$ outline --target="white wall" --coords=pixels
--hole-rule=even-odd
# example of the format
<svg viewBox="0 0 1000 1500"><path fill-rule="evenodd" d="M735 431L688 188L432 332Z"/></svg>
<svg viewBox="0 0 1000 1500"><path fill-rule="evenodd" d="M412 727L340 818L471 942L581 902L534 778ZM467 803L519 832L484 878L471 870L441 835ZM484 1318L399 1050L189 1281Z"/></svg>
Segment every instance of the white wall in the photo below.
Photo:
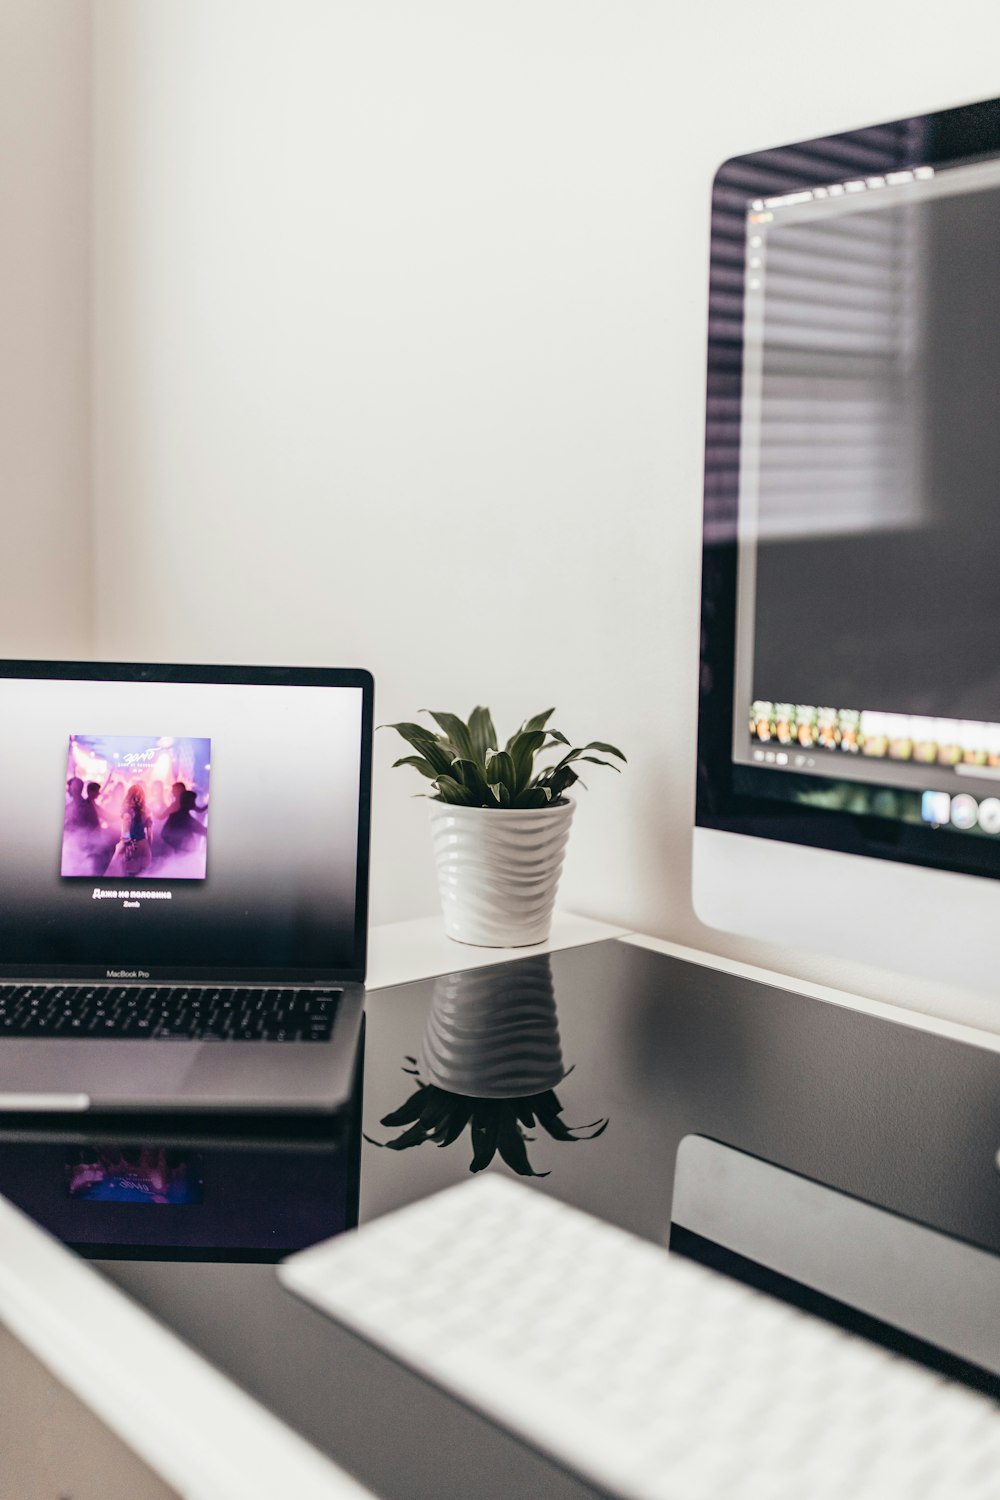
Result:
<svg viewBox="0 0 1000 1500"><path fill-rule="evenodd" d="M90 445L90 207L90 0L0 0L0 656L86 657L91 654Z"/></svg>
<svg viewBox="0 0 1000 1500"><path fill-rule="evenodd" d="M689 903L709 189L714 167L730 154L996 94L1000 16L991 0L958 0L931 27L910 4L845 0L834 8L788 0L684 7L641 0L269 0L95 0L95 485L97 630L102 655L365 664L376 673L380 721L489 702L503 731L552 702L567 735L620 742L631 759L622 778L595 769L582 796L562 891L569 907L629 926L965 1018L989 1018L992 1007L955 993L707 932ZM403 919L436 910L426 817L416 778L387 768L401 746L378 736L373 861L373 920Z"/></svg>

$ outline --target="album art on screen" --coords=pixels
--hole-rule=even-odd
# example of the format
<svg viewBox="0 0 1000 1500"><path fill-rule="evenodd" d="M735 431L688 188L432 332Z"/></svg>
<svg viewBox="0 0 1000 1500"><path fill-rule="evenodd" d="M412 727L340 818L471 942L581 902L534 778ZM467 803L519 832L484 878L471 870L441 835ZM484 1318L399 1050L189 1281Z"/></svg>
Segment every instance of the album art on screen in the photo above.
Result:
<svg viewBox="0 0 1000 1500"><path fill-rule="evenodd" d="M69 741L61 861L62 877L106 878L114 881L204 880L207 870L210 740L206 738L98 736L71 735Z"/></svg>

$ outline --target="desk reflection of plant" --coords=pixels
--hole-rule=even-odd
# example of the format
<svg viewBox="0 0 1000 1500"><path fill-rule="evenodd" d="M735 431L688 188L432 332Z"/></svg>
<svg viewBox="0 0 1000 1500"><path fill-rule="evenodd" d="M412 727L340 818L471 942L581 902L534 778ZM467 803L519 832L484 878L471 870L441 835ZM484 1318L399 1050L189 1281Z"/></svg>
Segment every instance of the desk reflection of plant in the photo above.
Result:
<svg viewBox="0 0 1000 1500"><path fill-rule="evenodd" d="M574 1142L598 1137L607 1128L607 1118L572 1127L562 1119L563 1107L554 1089L572 1072L563 1066L549 955L538 955L497 968L449 975L437 980L419 1059L408 1057L403 1071L416 1078L419 1086L404 1103L381 1119L383 1127L406 1126L398 1137L372 1144L399 1151L429 1142L442 1147L455 1143L468 1127L473 1145L472 1172L482 1171L498 1155L519 1176L548 1176L532 1169L526 1149L539 1129L557 1141Z"/></svg>

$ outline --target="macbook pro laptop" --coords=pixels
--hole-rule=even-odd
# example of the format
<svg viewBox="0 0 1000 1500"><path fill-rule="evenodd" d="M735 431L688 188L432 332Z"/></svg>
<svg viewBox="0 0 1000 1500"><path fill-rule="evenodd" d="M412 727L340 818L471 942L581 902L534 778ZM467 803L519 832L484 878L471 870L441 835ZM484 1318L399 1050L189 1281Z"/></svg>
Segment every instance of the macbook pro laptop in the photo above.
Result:
<svg viewBox="0 0 1000 1500"><path fill-rule="evenodd" d="M0 1122L11 1116L136 1113L321 1115L338 1112L350 1096L362 1019L366 957L373 681L365 670L345 670L0 661Z"/></svg>

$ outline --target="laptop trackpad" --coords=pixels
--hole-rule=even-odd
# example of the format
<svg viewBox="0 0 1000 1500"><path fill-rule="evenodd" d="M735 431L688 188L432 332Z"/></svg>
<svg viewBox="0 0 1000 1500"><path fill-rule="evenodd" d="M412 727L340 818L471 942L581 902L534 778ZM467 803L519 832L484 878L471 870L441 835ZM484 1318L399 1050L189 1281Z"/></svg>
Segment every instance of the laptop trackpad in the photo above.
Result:
<svg viewBox="0 0 1000 1500"><path fill-rule="evenodd" d="M203 1048L203 1043L182 1041L83 1041L52 1038L13 1040L0 1043L0 1111L32 1109L59 1110L123 1106L157 1105L176 1096ZM32 1105L30 1096L36 1096L45 1102Z"/></svg>

